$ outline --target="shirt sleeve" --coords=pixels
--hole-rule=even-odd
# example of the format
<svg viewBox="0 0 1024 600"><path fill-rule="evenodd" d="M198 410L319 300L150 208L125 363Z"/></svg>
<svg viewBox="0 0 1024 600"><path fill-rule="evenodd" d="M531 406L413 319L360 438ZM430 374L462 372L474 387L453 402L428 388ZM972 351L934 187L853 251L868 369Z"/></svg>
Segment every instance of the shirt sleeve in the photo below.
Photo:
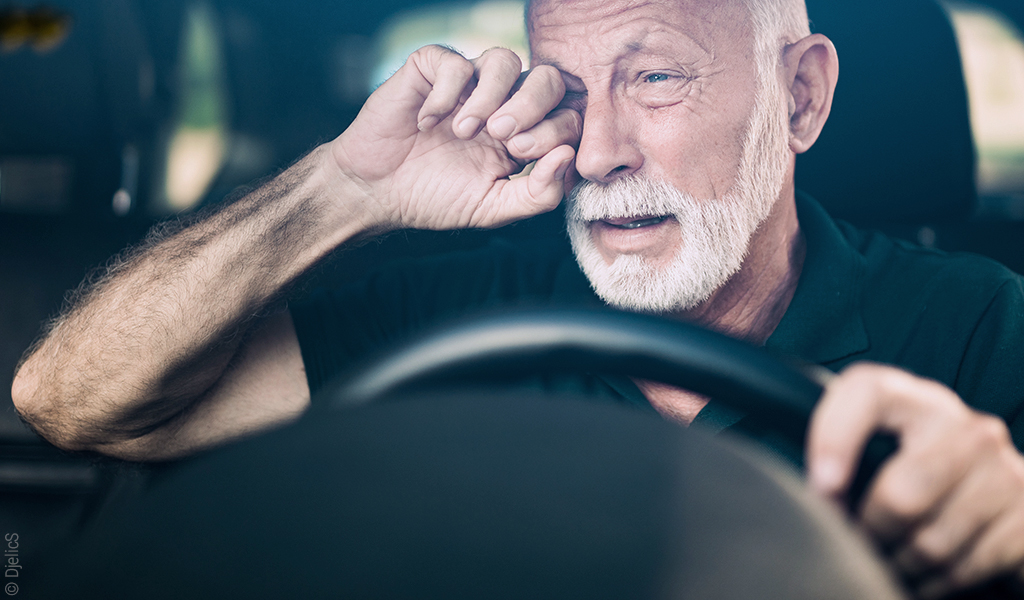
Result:
<svg viewBox="0 0 1024 600"><path fill-rule="evenodd" d="M978 321L966 348L954 386L959 395L976 409L998 415L1008 423L1017 449L1024 449L1024 347L1024 279L1014 276L1001 285Z"/></svg>
<svg viewBox="0 0 1024 600"><path fill-rule="evenodd" d="M396 343L420 331L429 323L442 318L442 314L464 304L446 296L443 278L430 263L419 265L412 271L402 266L375 273L366 279L328 289L317 289L306 298L290 307L306 370L308 383L313 396L327 384Z"/></svg>
<svg viewBox="0 0 1024 600"><path fill-rule="evenodd" d="M316 393L333 380L400 342L470 314L504 309L509 307L545 305L566 294L573 297L583 293L589 294L589 287L571 286L567 293L557 289L565 252L561 247L565 243L557 241L521 248L499 240L480 250L427 257L390 264L364 279L329 289L318 289L303 300L290 306L311 392L316 403Z"/></svg>

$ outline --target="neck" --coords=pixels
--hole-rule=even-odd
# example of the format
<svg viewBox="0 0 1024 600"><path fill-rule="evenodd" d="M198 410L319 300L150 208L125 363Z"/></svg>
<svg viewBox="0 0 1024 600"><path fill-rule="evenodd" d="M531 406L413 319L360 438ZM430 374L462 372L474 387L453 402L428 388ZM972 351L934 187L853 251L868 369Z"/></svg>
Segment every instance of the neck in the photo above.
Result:
<svg viewBox="0 0 1024 600"><path fill-rule="evenodd" d="M699 306L674 316L758 345L763 345L782 319L794 295L803 265L805 248L796 213L794 188L791 182L786 187L767 218L752 236L747 257L739 271L707 300Z"/></svg>

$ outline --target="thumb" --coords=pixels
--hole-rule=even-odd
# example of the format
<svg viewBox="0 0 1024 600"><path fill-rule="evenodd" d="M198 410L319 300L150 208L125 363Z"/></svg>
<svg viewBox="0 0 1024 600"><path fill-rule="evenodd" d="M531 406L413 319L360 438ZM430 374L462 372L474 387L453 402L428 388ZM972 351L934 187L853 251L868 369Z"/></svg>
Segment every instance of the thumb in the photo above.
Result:
<svg viewBox="0 0 1024 600"><path fill-rule="evenodd" d="M500 204L505 212L496 219L502 224L550 211L557 207L563 196L564 181L575 155L574 149L566 144L556 148L536 161L528 176L514 178L503 182L500 191Z"/></svg>

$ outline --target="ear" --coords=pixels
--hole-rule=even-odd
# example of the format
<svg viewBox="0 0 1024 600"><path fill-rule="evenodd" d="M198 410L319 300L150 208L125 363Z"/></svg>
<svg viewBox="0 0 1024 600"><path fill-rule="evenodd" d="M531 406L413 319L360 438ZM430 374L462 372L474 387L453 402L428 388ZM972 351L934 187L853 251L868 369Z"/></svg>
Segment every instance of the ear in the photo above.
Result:
<svg viewBox="0 0 1024 600"><path fill-rule="evenodd" d="M820 34L814 34L786 47L783 52L784 83L788 88L788 97L790 144L792 151L799 154L807 151L816 141L829 115L835 87L838 79L838 57L834 46L828 38Z"/></svg>

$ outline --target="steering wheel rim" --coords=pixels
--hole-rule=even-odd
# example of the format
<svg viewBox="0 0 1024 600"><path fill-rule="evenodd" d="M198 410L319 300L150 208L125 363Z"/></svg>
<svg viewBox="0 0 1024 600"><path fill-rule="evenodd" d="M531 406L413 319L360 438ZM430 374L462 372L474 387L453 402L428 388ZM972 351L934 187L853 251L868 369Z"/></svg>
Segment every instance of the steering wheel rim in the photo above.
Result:
<svg viewBox="0 0 1024 600"><path fill-rule="evenodd" d="M659 381L706 395L757 420L762 425L804 448L811 414L833 373L820 366L776 357L765 350L692 324L649 315L602 309L517 309L471 316L426 333L369 363L324 391L328 407L339 409L369 404L401 393L421 384L461 377L528 375L539 371L572 372L588 371L632 376ZM888 433L876 433L869 439L845 500L850 509L858 508L877 470L898 448L898 440Z"/></svg>
<svg viewBox="0 0 1024 600"><path fill-rule="evenodd" d="M767 426L802 444L811 414L831 373L817 366L787 362L749 344L691 324L648 315L607 310L530 309L480 315L451 324L417 338L359 370L328 393L333 407L340 408L372 403L403 390L429 382L466 376L522 375L544 371L586 371L640 377L682 387L710 397L755 418Z"/></svg>

